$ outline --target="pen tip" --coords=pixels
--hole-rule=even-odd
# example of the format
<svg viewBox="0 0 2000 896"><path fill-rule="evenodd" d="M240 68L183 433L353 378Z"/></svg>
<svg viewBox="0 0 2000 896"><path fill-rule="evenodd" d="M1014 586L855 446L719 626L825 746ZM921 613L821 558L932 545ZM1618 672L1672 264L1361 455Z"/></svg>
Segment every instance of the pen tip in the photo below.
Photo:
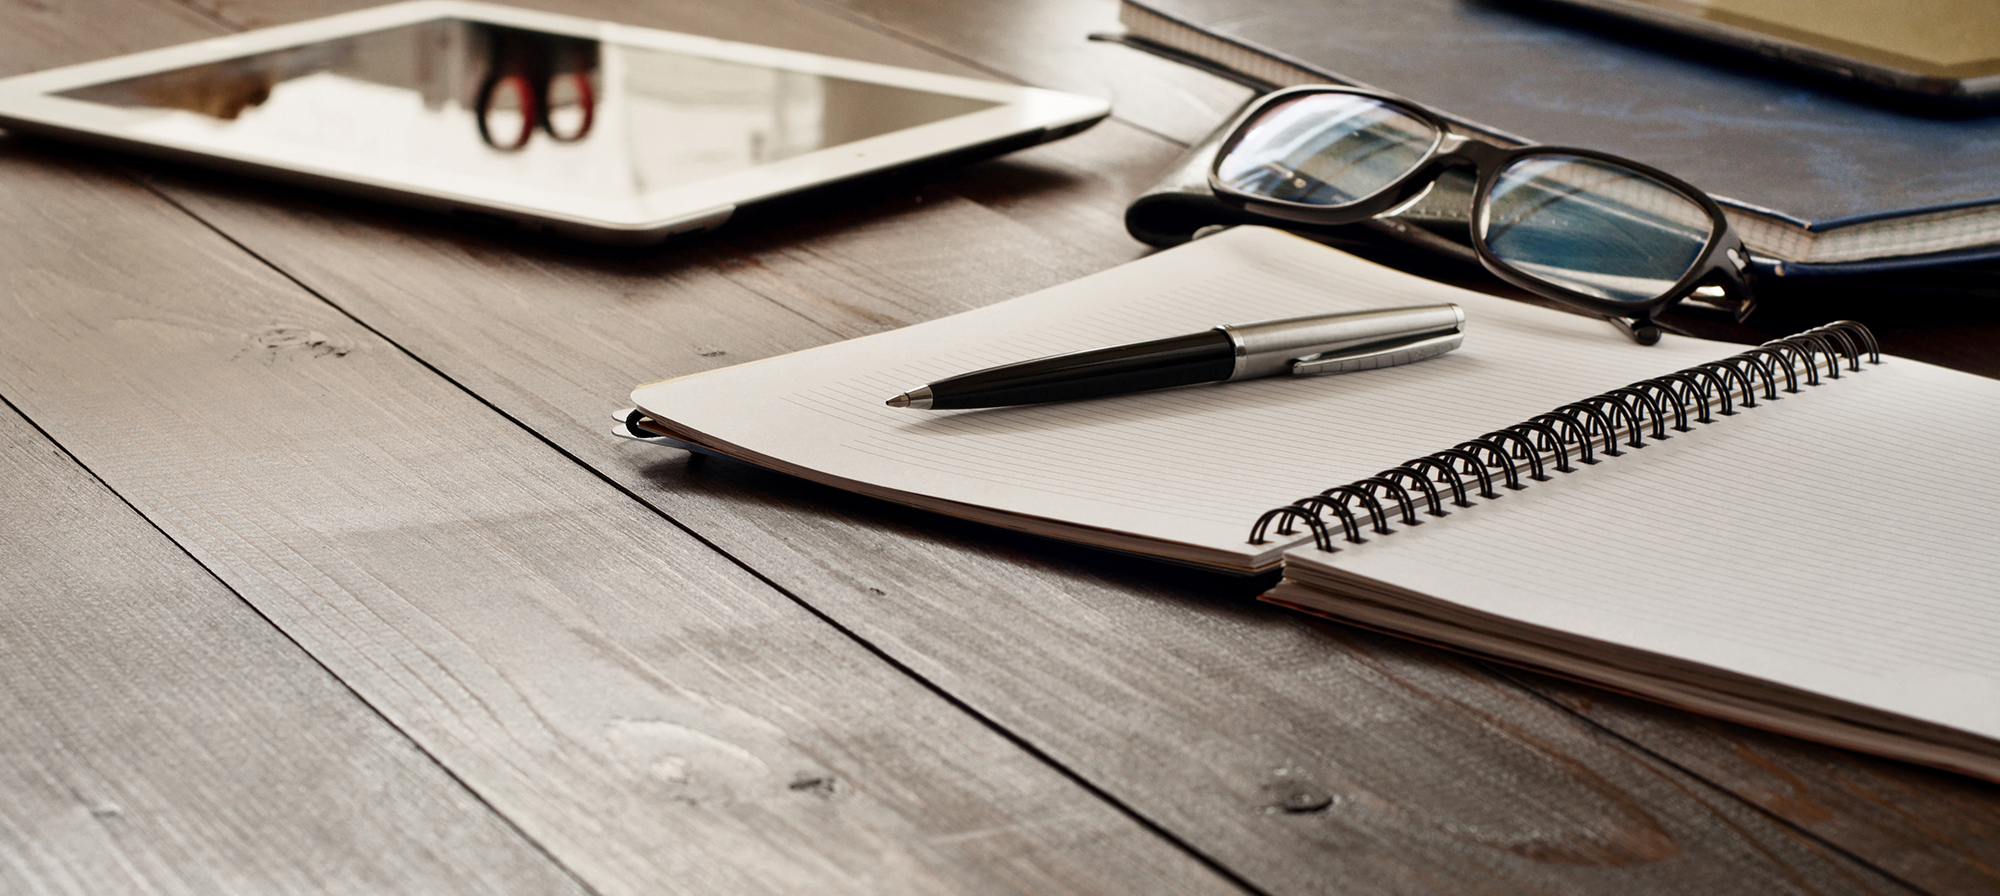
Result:
<svg viewBox="0 0 2000 896"><path fill-rule="evenodd" d="M934 395L928 386L922 386L900 394L887 400L886 404L890 407L899 408L913 408L923 410L932 409Z"/></svg>

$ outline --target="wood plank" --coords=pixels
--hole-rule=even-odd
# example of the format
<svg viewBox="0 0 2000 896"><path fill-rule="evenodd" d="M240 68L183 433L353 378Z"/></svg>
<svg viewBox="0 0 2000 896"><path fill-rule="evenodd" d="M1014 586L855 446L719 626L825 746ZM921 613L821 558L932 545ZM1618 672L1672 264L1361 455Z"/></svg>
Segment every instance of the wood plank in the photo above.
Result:
<svg viewBox="0 0 2000 896"><path fill-rule="evenodd" d="M852 892L1230 891L1235 887L638 505L634 504L171 208L91 165L64 165L42 152L0 143L1 255L11 279L0 301L1 330L34 350L6 350L0 390L33 410L109 475L256 604L601 892L797 890ZM140 32L153 11L120 4L102 19ZM28 43L13 63L32 68L72 61ZM185 38L161 26L161 42Z"/></svg>
<svg viewBox="0 0 2000 896"><path fill-rule="evenodd" d="M161 184L202 216L566 450L609 475L1262 888L1281 893L1377 888L1402 891L1679 892L1894 891L1884 879L1482 671L1437 653L1243 604L1244 586L904 511L726 463L688 464L684 457L606 439L603 417L627 383L704 369L979 305L1110 263L1102 243L1070 240L1065 226L1097 226L1105 207L1011 217L942 190L917 187L858 208L801 210L799 222L654 254L605 256L467 234L355 203L286 192L273 201L207 178L176 175ZM1092 166L1115 164L1117 141L1145 141L1130 153L1156 156L1163 144L1131 130L1105 129L1022 155L1031 167L1087 144ZM775 317L753 295L794 312ZM673 26L668 9L643 23Z"/></svg>
<svg viewBox="0 0 2000 896"><path fill-rule="evenodd" d="M0 893L374 893L385 892L580 894L586 890L196 563L11 410L0 405L0 603L0 719Z"/></svg>
<svg viewBox="0 0 2000 896"><path fill-rule="evenodd" d="M1937 893L1993 889L2000 862L2000 797L1991 786L1791 739L1742 729L1573 685L1559 684L1560 701L1573 708L1596 707L1591 718L1721 785L1764 809ZM2000 282L1990 271L1965 270L1830 282L1761 284L1767 310L1749 328L1716 326L1692 319L1710 337L1753 341L1794 332L1832 319L1853 318L1871 322L1888 351L1989 376L2000 375L2000 353L1995 353L1994 301ZM1019 13L1019 4L968 3L916 5L887 0L823 0L852 10L896 32L950 44L960 57L1014 76L1073 85L1101 75L1096 64L1077 61L1071 47L1054 40L1022 41L989 20ZM1021 18L1106 16L1113 3L1059 4L1060 12L1034 12ZM1497 291L1494 286L1450 277L1461 285ZM1220 116L1207 116L1192 131L1198 134ZM1899 295L1899 302L1885 306L1883 295ZM1217 80L1215 90L1235 89Z"/></svg>
<svg viewBox="0 0 2000 896"><path fill-rule="evenodd" d="M918 4L900 0L806 0L813 5L835 9L889 33L1004 78L1044 87L1104 97L1112 101L1116 117L1186 146L1199 139L1252 96L1249 89L1124 46L1086 40L1092 33L1120 33L1116 2L1071 2Z"/></svg>
<svg viewBox="0 0 2000 896"><path fill-rule="evenodd" d="M9 142L0 151L0 392L510 821L598 892L1235 892L1231 883L744 571L128 179ZM738 308L758 300L736 289Z"/></svg>
<svg viewBox="0 0 2000 896"><path fill-rule="evenodd" d="M600 425L590 398L603 388L593 379L604 374L570 362L570 354L610 352L621 356L611 365L630 375L661 375L695 366L725 363L751 353L785 350L826 337L809 327L790 337L774 333L754 319L749 324L678 298L690 289L684 281L660 285L653 278L698 279L687 272L705 267L725 270L732 279L766 295L783 300L796 300L794 307L819 322L821 329L843 334L865 332L912 319L907 300L901 310L876 298L883 293L896 300L898 291L915 291L922 302L926 291L934 309L957 307L966 296L954 293L952 284L968 284L972 304L995 298L982 287L995 280L992 271L969 278L963 276L966 264L988 267L1007 264L1014 257L1032 257L1047 261L1051 247L1014 228L1001 251L990 253L979 250L981 224L955 224L959 219L971 220L958 211L942 217L920 209L917 199L932 205L951 202L952 196L917 192L855 214L821 213L771 239L740 237L735 243L753 251L731 251L710 246L670 253L665 260L651 258L578 261L561 253L536 252L515 244L463 239L458 234L377 221L382 231L409 240L463 244L467 257L447 260L445 266L461 271L491 264L508 265L505 255L526 254L518 269L462 291L485 297L466 295L441 303L463 317L468 308L486 313L471 317L493 317L491 310L503 309L502 317L512 320L524 304L547 302L549 296L599 290L623 297L624 308L605 308L586 302L582 311L593 316L578 327L586 339L519 345L519 341L541 339L544 327L497 321L491 338L440 337L426 331L426 323L420 319L395 329L430 354L460 352L468 342L480 351L511 354L512 362L487 365L506 369L516 364L561 365L555 376L572 388L551 391L546 382L513 383L510 392L525 406L537 406L550 413L536 419L546 422L553 416L556 428L575 427L564 436L583 445L598 445L595 431ZM948 181L958 194L974 194L1018 220L1047 229L1059 238L1057 257L1070 259L1054 268L1043 267L1023 279L1013 292L1038 283L1045 277L1115 261L1120 252L1133 252L1135 247L1102 239L1104 222L1114 220L1122 198L1116 192L1149 176L1134 165L1116 165L1118 152L1164 160L1173 148L1156 142L1137 152L1124 148L1132 144L1131 135L1120 136L1112 125L1081 138L980 167ZM779 507L761 509L804 513L824 518L858 512L865 528L884 517L897 521L909 533L937 527L936 521L880 507L821 492L802 502L776 502L770 492L791 487L744 470L703 470L700 483L692 486L674 460L655 464L650 474L654 481L669 481L704 513L713 510L703 502L781 503ZM366 303L370 320L394 318L418 298L403 293L426 292L440 284L403 287L368 281L343 283L337 294L343 304L387 289L389 300ZM304 234L373 217L365 208L335 202L307 214L308 224L279 215L263 223L279 230L298 229ZM600 335L630 326L632 315L645 315L649 309L690 317L688 327L660 328L627 342L607 343ZM1002 558L1011 551L1048 554L1048 546L947 523L944 529L980 550L991 550L997 539ZM395 265L387 269L410 269L407 257L389 261L365 251L339 257L310 271L314 283L338 282L353 266ZM910 252L908 237L897 243L898 231L947 235L931 242L964 253L971 247L978 259L951 264ZM822 553L827 557L869 550L910 550L893 537L862 545L852 544L853 536L820 536L830 544L819 548L805 547L806 554ZM761 525L766 539L799 538L795 519L767 511ZM1146 571L1113 570L1122 580L1111 589L1155 590L1159 587L1158 577ZM552 265L569 267L570 284L517 280L515 275ZM984 671L1001 676L1018 673L1020 659L1001 649ZM1064 202L1064 191L1095 184L1100 187L1113 180L1128 186L1093 192L1085 202ZM802 575L844 577L847 587L880 589L873 585L858 585L850 565L825 571L806 570ZM942 609L969 589L961 581L931 599ZM964 575L969 564L955 553L970 549L963 543L956 550L943 552L948 564ZM1100 558L1054 548L1058 557L1074 563L1097 564ZM1074 583L1060 582L1052 589L1046 584L1031 590L1036 597L1048 597L1047 591L1074 592ZM884 252L894 253L888 266L902 277L886 280L878 275ZM931 637L916 638L909 648L920 654L934 649ZM980 600L986 590L1010 590L1019 584L1003 579L1000 586L974 586ZM622 448L636 465L648 463L643 450ZM191 195L199 202L216 188L209 183ZM1181 590L1184 599L1199 604L1198 588ZM976 638L977 625L966 624L956 633ZM485 377L511 377L511 370L485 371ZM479 379L482 395L490 392L491 382ZM297 259L281 254L283 263L296 268ZM812 281L811 289L798 289L793 281ZM562 303L566 313L578 310L566 297ZM243 209L237 207L238 219L228 223L236 233ZM798 567L798 559L781 557L778 562ZM906 596L891 597L875 595L885 602L907 600ZM1057 597L1055 605L1067 605L1076 599ZM481 326L477 320L461 320L460 326ZM1078 712L1100 711L1101 707L1085 705ZM1289 620L1277 620L1270 625L1290 626ZM560 399L551 400L549 392L562 391ZM839 525L821 518L814 525ZM971 562L971 570L981 570L980 561ZM744 522L754 528L761 524L754 519ZM1060 728L1062 720L1042 726ZM673 359L673 366L650 358L655 359ZM1172 770L1160 769L1159 774L1171 776ZM835 288L843 284L859 284L850 288ZM422 318L428 313L420 310L414 316ZM1079 244L1091 248L1076 252ZM267 250L272 244L258 241Z"/></svg>
<svg viewBox="0 0 2000 896"><path fill-rule="evenodd" d="M212 36L217 32L217 24L199 12L168 0L134 0L132 15L104 15L104 7L94 3L75 3L64 0L34 0L9 4L0 14L6 25L0 28L0 77L129 53Z"/></svg>
<svg viewBox="0 0 2000 896"><path fill-rule="evenodd" d="M1727 789L1770 813L1858 854L1897 877L1932 893L2000 893L2000 787L1931 769L1850 752L1663 707L1557 679L1510 670L1534 690L1611 731Z"/></svg>
<svg viewBox="0 0 2000 896"><path fill-rule="evenodd" d="M0 406L0 589L6 608L0 623L0 772L0 891L24 893L374 893L394 889L446 893L584 893L585 889L235 595L13 412ZM57 2L14 6L0 31L0 71L6 74L213 35L215 23L171 2L141 2L109 17L93 6Z"/></svg>
<svg viewBox="0 0 2000 896"><path fill-rule="evenodd" d="M2000 789L1974 781L1717 722L1574 685L1538 678L1538 690L1683 768L1690 769L1772 814L1934 893L2000 890ZM2000 354L1993 351L2000 329L1995 320L2000 278L1990 266L1933 272L1902 272L1880 277L1759 284L1767 309L1746 327L1695 324L1713 338L1755 341L1798 331L1831 319L1861 319L1875 328L1887 351L1988 376L2000 376ZM963 3L919 6L888 0L828 0L892 24L884 26L937 41L949 38L960 56L1017 76L1029 73L1055 83L1096 74L1057 45L1005 38L979 24L1019 4ZM1064 4L1061 15L1086 16L1083 7L1115 5L1109 0L1096 4Z"/></svg>

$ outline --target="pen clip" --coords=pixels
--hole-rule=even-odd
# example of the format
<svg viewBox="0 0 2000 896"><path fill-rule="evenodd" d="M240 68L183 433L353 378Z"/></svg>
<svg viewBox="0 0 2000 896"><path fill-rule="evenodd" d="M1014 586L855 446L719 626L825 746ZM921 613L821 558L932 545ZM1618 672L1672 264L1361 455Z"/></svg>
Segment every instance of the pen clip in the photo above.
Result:
<svg viewBox="0 0 2000 896"><path fill-rule="evenodd" d="M1290 366L1290 373L1295 376L1335 374L1396 366L1442 355L1461 346L1465 337L1461 331L1378 343L1330 352L1326 352L1293 359Z"/></svg>

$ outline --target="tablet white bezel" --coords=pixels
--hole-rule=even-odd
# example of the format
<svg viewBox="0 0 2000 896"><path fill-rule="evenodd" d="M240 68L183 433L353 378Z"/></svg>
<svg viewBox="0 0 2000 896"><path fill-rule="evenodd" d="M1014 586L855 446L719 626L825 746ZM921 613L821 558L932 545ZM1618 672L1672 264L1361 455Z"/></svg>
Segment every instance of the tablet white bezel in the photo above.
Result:
<svg viewBox="0 0 2000 896"><path fill-rule="evenodd" d="M716 227L739 206L826 183L954 152L1017 138L1029 144L1083 128L1109 114L1109 104L1093 98L568 16L460 0L418 0L207 40L0 80L0 125L228 167L400 201L442 211L474 210L589 238L619 242L645 242L681 231ZM81 87L445 18L461 19L987 101L997 106L621 200L596 199L521 184L326 151L290 147L284 156L249 146L226 146L135 132L134 128L158 114L54 96Z"/></svg>

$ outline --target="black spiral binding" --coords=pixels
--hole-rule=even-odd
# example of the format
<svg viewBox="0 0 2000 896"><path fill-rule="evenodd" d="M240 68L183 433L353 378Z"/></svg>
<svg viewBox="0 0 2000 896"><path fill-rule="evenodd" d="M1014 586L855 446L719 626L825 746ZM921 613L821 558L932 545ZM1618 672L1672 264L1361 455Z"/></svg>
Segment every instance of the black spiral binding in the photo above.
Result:
<svg viewBox="0 0 2000 896"><path fill-rule="evenodd" d="M1333 514L1346 541L1363 544L1362 525L1379 534L1389 534L1392 515L1406 526L1420 525L1419 510L1432 517L1446 516L1443 496L1448 489L1451 506L1469 507L1467 475L1476 481L1478 498L1501 498L1494 482L1511 491L1526 488L1523 480L1548 481L1544 455L1553 454L1555 472L1571 472L1571 450L1578 464L1599 464L1593 437L1606 457L1622 456L1619 430L1626 432L1625 448L1643 448L1647 429L1656 441L1670 438L1666 431L1689 432L1690 412L1694 422L1703 424L1737 413L1732 388L1745 408L1757 406L1759 380L1765 401L1777 401L1782 393L1799 393L1801 377L1807 386L1819 386L1822 360L1827 378L1840 379L1843 358L1850 372L1860 372L1863 353L1871 365L1882 363L1874 335L1858 321L1838 321L1746 350L1734 356L1645 380L1573 403L1363 479L1330 489L1263 513L1251 528L1249 544L1266 544L1268 532L1290 537L1304 524L1320 551L1337 552L1327 514Z"/></svg>

